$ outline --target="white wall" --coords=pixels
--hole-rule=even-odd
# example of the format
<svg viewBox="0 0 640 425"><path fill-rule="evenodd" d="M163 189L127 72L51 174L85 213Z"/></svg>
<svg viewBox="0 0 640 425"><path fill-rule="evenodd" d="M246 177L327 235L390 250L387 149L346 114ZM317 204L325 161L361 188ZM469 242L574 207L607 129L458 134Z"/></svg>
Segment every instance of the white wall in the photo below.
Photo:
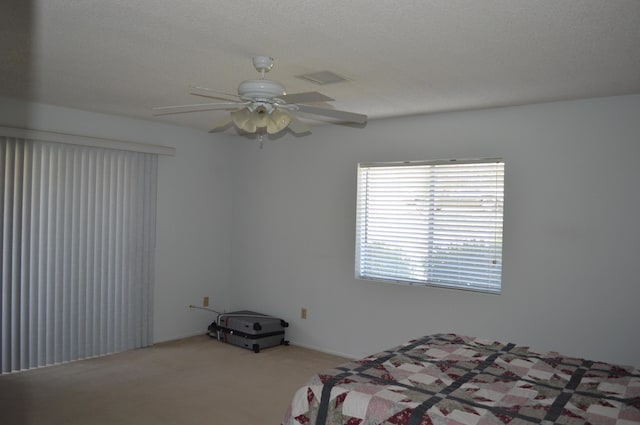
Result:
<svg viewBox="0 0 640 425"><path fill-rule="evenodd" d="M176 156L159 156L158 187L157 230L154 306L154 342L168 340L204 332L213 315L205 311L189 309L189 304L200 305L203 296L210 296L213 306L229 298L230 266L231 179L230 144L224 137L148 121L130 119L45 105L20 102L0 97L0 125L15 126L34 129L176 147Z"/></svg>
<svg viewBox="0 0 640 425"><path fill-rule="evenodd" d="M232 287L234 306L280 315L291 322L288 336L293 342L326 351L359 357L425 334L451 332L515 342L541 349L620 363L640 365L640 279L638 272L640 229L640 95L373 121L363 129L331 126L316 127L312 135L300 138L289 136L266 144L261 151L254 142L235 144L235 180L233 188ZM501 296L436 288L407 287L361 281L353 278L356 179L356 163L363 161L388 161L501 156L506 160L503 289ZM300 320L300 307L308 308L308 319Z"/></svg>
<svg viewBox="0 0 640 425"><path fill-rule="evenodd" d="M287 336L294 342L331 352L360 357L417 336L439 332L452 332L506 340L602 360L640 365L640 340L637 336L640 319L640 279L636 273L639 255L640 179L640 96L622 97L373 121L363 129L334 126L316 127L312 135L298 138L288 135L259 149L255 141L224 135L212 135L173 126L42 105L0 99L0 124L177 147L176 157L160 157L159 177L154 340L160 341L202 332L213 316L187 307L209 294L214 308L252 308L284 317L292 323ZM416 288L358 281L353 278L356 162L480 157L503 156L506 161L506 184L503 295L491 295L434 288ZM308 320L299 319L300 307L308 308Z"/></svg>

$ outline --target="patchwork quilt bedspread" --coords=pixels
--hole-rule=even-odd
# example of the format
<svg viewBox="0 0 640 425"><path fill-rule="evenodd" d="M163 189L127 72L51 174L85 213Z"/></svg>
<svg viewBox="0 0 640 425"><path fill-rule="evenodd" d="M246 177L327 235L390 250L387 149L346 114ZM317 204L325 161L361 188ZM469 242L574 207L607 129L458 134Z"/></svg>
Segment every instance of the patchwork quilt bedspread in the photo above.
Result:
<svg viewBox="0 0 640 425"><path fill-rule="evenodd" d="M559 425L593 424L598 425L623 425L640 424L640 369L569 357L552 352L541 354L522 346L451 334L439 334L424 337L360 360L347 363L313 377L296 392L285 416L284 425L431 425L478 425L499 424L522 425L528 424Z"/></svg>

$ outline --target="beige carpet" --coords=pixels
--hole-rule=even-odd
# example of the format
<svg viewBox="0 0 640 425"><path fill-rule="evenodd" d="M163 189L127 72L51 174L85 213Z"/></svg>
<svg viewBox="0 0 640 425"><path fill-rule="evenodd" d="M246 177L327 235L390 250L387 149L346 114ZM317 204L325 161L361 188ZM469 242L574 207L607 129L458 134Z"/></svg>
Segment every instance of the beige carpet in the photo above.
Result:
<svg viewBox="0 0 640 425"><path fill-rule="evenodd" d="M187 425L191 424L234 425L278 425L283 418L293 392L313 374L346 361L346 359L295 346L282 346L265 349L258 353L221 343L204 335L118 354L23 372L0 376L0 425L55 425L166 424Z"/></svg>

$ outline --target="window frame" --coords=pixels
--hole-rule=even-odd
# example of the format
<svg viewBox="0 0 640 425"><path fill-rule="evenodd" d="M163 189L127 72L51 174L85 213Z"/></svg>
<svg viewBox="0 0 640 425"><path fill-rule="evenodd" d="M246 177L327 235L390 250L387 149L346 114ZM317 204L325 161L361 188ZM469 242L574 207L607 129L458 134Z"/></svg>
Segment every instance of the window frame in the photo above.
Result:
<svg viewBox="0 0 640 425"><path fill-rule="evenodd" d="M493 294L500 294L502 290L503 273L502 268L502 254L504 246L504 178L505 160L500 157L486 158L388 162L368 162L358 163L357 170L356 225L354 275L355 279L413 286L438 287L463 290ZM366 266L362 265L376 259L376 253L367 257L366 248L370 249L375 242L363 241L369 233L370 220L364 216L369 217L372 207L368 205L364 198L370 194L363 195L363 173L370 169L381 168L391 169L405 167L423 168L433 170L440 168L468 164L500 164L495 171L496 179L494 197L495 205L492 209L486 206L479 207L471 212L491 210L496 215L494 220L487 219L481 222L481 227L488 223L494 232L494 240L473 239L474 242L486 243L487 248L481 251L483 255L493 254L492 265L487 266L487 276L492 279L489 284L477 279L475 283L469 283L460 280L456 283L439 281L429 278L430 272L424 270L425 278L410 278L406 276L387 276L381 277L367 271L372 265ZM435 260L431 259L433 252L429 249L429 243L425 242L418 248L424 251L420 256L425 258L422 266L425 270L434 268ZM427 228L432 232L439 230L431 213L423 213L424 217L420 217L421 222L416 228L421 226ZM429 196L445 193L443 188L448 186L442 184L440 188L437 183L434 190L433 181L429 179L431 183L428 190ZM455 237L453 245L467 243L472 240L464 238L475 235L470 232ZM396 261L395 264L410 267L411 259ZM384 252L395 255L402 254L402 247L396 251L390 250ZM468 264L457 268L457 273L468 269ZM474 191L474 194L486 194L488 189ZM388 230L392 227L385 225L377 229ZM463 218L471 217L471 213L467 212ZM485 178L483 182L490 182L490 178ZM449 258L462 258L462 256L452 256ZM446 268L451 265L442 266L442 260L440 268ZM444 171L441 176L451 172ZM406 274L414 274L407 270ZM420 209L414 205L414 210ZM434 173L437 171L425 172L426 173ZM446 212L441 215L446 217ZM393 264L389 262L384 265Z"/></svg>

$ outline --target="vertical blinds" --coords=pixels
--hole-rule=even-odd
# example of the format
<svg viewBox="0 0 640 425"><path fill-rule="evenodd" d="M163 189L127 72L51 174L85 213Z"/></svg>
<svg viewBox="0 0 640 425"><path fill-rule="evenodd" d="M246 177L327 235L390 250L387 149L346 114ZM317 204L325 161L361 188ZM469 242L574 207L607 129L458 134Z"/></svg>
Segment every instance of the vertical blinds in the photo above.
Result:
<svg viewBox="0 0 640 425"><path fill-rule="evenodd" d="M0 311L1 372L8 372L90 357L148 345L151 341L153 270L153 251L155 243L155 222L157 155L31 141L0 136L0 235L2 242L2 259L0 274Z"/></svg>
<svg viewBox="0 0 640 425"><path fill-rule="evenodd" d="M356 227L356 277L360 278L414 284L431 285L499 293L501 288L503 211L504 197L504 163L500 158L487 160L360 164L358 170L357 220Z"/></svg>

